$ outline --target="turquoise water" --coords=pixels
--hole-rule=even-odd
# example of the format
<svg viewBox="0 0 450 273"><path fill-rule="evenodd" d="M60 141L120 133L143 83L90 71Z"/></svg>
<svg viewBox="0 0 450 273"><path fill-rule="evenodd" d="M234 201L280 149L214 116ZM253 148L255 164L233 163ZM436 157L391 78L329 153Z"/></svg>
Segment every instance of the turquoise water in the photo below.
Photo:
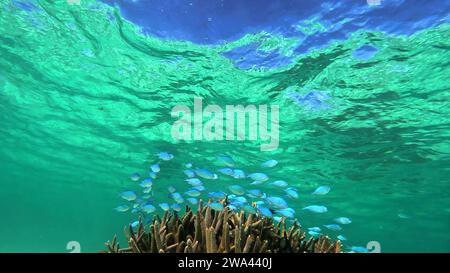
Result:
<svg viewBox="0 0 450 273"><path fill-rule="evenodd" d="M157 161L156 153L166 151L175 155L173 160L161 162L161 171L153 186L155 204L169 201L167 187L174 186L182 193L188 189L183 171L187 162L216 172L221 166L216 159L217 155L226 153L234 158L237 167L248 173L263 171L273 180L283 179L298 190L299 198L288 201L303 227L321 226L332 238L340 234L348 238L346 245L364 246L370 241L379 241L382 252L450 252L450 132L449 89L450 25L445 22L428 27L410 35L397 35L361 28L344 39L335 40L322 47L299 53L293 51L299 40L279 34L263 32L250 33L236 40L215 45L205 45L182 40L169 40L143 34L139 27L124 18L119 9L93 1L82 1L81 6L68 4L64 1L36 1L33 8L24 8L8 0L0 0L0 184L0 203L3 210L0 228L0 252L68 252L65 245L70 241L79 241L82 252L96 252L104 248L103 243L117 234L123 239L123 226L136 220L136 214L116 212L113 208L122 203L119 193L125 190L139 191L139 186L128 177L136 171L145 176L151 164ZM170 134L175 119L169 115L173 106L181 104L193 105L194 96L202 97L204 105L280 105L280 144L275 151L260 152L261 141L175 141ZM220 175L218 180L203 182L209 191L227 191L228 185L239 184L248 189L260 189L270 195L283 196L283 191L266 186L251 186L249 179L237 180ZM232 54L246 50L268 57L276 50L278 64L252 65L252 53L241 59ZM305 35L320 32L326 33L329 26L314 21L305 23L297 29ZM339 232L329 231L322 227L342 215L353 220ZM299 102L287 95L295 92L302 98L314 90L324 93L327 99ZM309 213L300 209L311 204L325 205L329 212L322 214ZM332 191L320 197L311 193L320 185L329 185ZM261 169L260 164L269 159L276 159L279 163L275 168Z"/></svg>

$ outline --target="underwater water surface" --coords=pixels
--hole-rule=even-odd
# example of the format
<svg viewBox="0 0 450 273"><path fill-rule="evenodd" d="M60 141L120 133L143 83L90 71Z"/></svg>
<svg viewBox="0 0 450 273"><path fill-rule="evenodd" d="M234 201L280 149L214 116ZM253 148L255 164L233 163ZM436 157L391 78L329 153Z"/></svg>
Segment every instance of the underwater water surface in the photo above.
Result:
<svg viewBox="0 0 450 273"><path fill-rule="evenodd" d="M368 4L376 1L262 1L259 6L255 1L171 1L101 1L0 0L0 208L0 252L70 252L65 247L69 241L80 242L81 252L98 252L115 233L124 241L123 227L136 220L138 214L117 212L114 208L126 202L119 193L131 190L141 194L140 183L129 178L135 172L146 178L152 164L159 163L161 168L153 182L153 199L157 214L163 213L158 203L173 203L167 187L173 187L183 194L191 187L185 180L186 163L213 171L219 179L204 179L202 200L207 198L207 192L229 192L229 186L237 184L248 190L260 190L271 196L281 196L286 199L302 227L319 227L332 237L345 236L345 246L364 246L371 241L379 241L382 252L450 252L450 1L381 1L380 5ZM280 105L280 140L278 150L260 151L261 141L177 141L173 139L171 109L178 104L192 106L194 97L202 97L204 105ZM263 172L270 179L256 186L249 178L237 179L221 174L218 170L225 167L216 157L223 154L232 156L235 167L248 174ZM298 199L285 197L284 185L269 185L276 180L284 180L298 192ZM348 217L352 223L341 225L342 230L332 230L338 217ZM318 214L304 208L311 205L326 206L327 212ZM158 152L170 152L172 160L158 160ZM279 163L274 167L260 166L272 158Z"/></svg>

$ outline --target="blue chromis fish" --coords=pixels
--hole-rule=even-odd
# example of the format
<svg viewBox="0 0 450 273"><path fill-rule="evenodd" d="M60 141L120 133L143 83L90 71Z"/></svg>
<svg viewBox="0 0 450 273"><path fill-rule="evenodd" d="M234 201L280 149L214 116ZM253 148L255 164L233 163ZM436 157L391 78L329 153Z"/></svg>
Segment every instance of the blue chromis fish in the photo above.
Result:
<svg viewBox="0 0 450 273"><path fill-rule="evenodd" d="M270 209L269 209L265 207L260 205L261 206L257 206L257 208L260 214L265 217L272 218L273 216L273 215Z"/></svg>
<svg viewBox="0 0 450 273"><path fill-rule="evenodd" d="M318 213L324 213L328 211L328 210L325 206L315 205L312 205L302 208L302 210L307 210L311 212Z"/></svg>
<svg viewBox="0 0 450 273"><path fill-rule="evenodd" d="M128 205L120 205L116 207L115 210L119 212L125 212L129 210L130 209Z"/></svg>
<svg viewBox="0 0 450 273"><path fill-rule="evenodd" d="M206 169L196 169L195 172L196 175L202 178L209 179L216 179L218 178L217 174L214 173Z"/></svg>
<svg viewBox="0 0 450 273"><path fill-rule="evenodd" d="M320 186L311 194L318 195L323 195L327 194L330 190L331 188L328 186Z"/></svg>
<svg viewBox="0 0 450 273"><path fill-rule="evenodd" d="M277 180L275 181L270 183L270 185L274 186L275 187L287 187L288 185L288 183L286 181L282 180Z"/></svg>
<svg viewBox="0 0 450 273"><path fill-rule="evenodd" d="M241 186L237 185L232 185L227 188L234 194L239 195L243 195L245 193L245 189Z"/></svg>
<svg viewBox="0 0 450 273"><path fill-rule="evenodd" d="M358 246L353 246L349 249L353 252L360 253L368 253L369 251L366 247Z"/></svg>
<svg viewBox="0 0 450 273"><path fill-rule="evenodd" d="M232 199L234 202L242 203L246 203L248 202L246 198L243 196L238 196Z"/></svg>
<svg viewBox="0 0 450 273"><path fill-rule="evenodd" d="M352 223L351 219L350 219L346 217L340 217L333 219L336 220L334 221L340 224L348 224Z"/></svg>
<svg viewBox="0 0 450 273"><path fill-rule="evenodd" d="M233 172L233 177L237 179L242 179L246 177L245 172L242 170L238 169L234 169Z"/></svg>
<svg viewBox="0 0 450 273"><path fill-rule="evenodd" d="M137 197L136 193L133 191L125 191L121 193L121 198L122 198L128 201L134 201Z"/></svg>
<svg viewBox="0 0 450 273"><path fill-rule="evenodd" d="M150 199L152 196L153 195L147 194L146 194L142 196L142 199Z"/></svg>
<svg viewBox="0 0 450 273"><path fill-rule="evenodd" d="M337 239L341 241L345 241L348 239L342 235L338 235L337 238Z"/></svg>
<svg viewBox="0 0 450 273"><path fill-rule="evenodd" d="M131 225L132 229L136 229L139 225L139 221L135 221L131 223Z"/></svg>
<svg viewBox="0 0 450 273"><path fill-rule="evenodd" d="M321 232L321 228L319 227L312 227L308 228L309 231L313 231L319 233Z"/></svg>
<svg viewBox="0 0 450 273"><path fill-rule="evenodd" d="M206 190L206 188L202 185L198 185L200 186L194 186L190 189L196 190L201 192Z"/></svg>
<svg viewBox="0 0 450 273"><path fill-rule="evenodd" d="M242 206L242 209L246 212L252 214L256 214L257 212L256 208L254 206L247 204L246 204Z"/></svg>
<svg viewBox="0 0 450 273"><path fill-rule="evenodd" d="M265 198L265 193L258 189L252 189L247 191L247 196L253 198Z"/></svg>
<svg viewBox="0 0 450 273"><path fill-rule="evenodd" d="M222 168L217 170L219 171L219 172L225 175L232 176L234 175L234 173L233 169L229 168Z"/></svg>
<svg viewBox="0 0 450 273"><path fill-rule="evenodd" d="M154 164L150 166L152 172L156 173L160 172L160 165L158 164Z"/></svg>
<svg viewBox="0 0 450 273"><path fill-rule="evenodd" d="M338 225L336 224L327 224L329 225L325 225L323 226L333 231L339 231L343 229Z"/></svg>
<svg viewBox="0 0 450 273"><path fill-rule="evenodd" d="M284 209L288 207L288 205L286 201L283 198L279 197L267 197L265 200L266 202L271 208L276 209Z"/></svg>
<svg viewBox="0 0 450 273"><path fill-rule="evenodd" d="M292 209L288 208L283 209L277 210L276 211L277 214L287 218L293 218L295 217L295 213Z"/></svg>
<svg viewBox="0 0 450 273"><path fill-rule="evenodd" d="M152 187L144 187L143 192L144 194L148 194L152 191Z"/></svg>
<svg viewBox="0 0 450 273"><path fill-rule="evenodd" d="M169 192L172 193L176 192L176 188L172 186L169 186L168 189Z"/></svg>
<svg viewBox="0 0 450 273"><path fill-rule="evenodd" d="M139 185L144 188L147 188L152 187L153 183L151 178L147 178L143 180Z"/></svg>
<svg viewBox="0 0 450 273"><path fill-rule="evenodd" d="M192 197L197 197L201 195L201 192L197 190L193 189L191 189L187 191L186 190L185 195Z"/></svg>
<svg viewBox="0 0 450 273"><path fill-rule="evenodd" d="M191 205L197 205L198 204L198 200L196 198L190 197L186 199Z"/></svg>
<svg viewBox="0 0 450 273"><path fill-rule="evenodd" d="M139 173L134 173L130 175L130 179L135 182L141 179L139 178L141 177Z"/></svg>
<svg viewBox="0 0 450 273"><path fill-rule="evenodd" d="M285 192L289 198L296 199L298 199L299 196L297 190L295 188L289 187L291 188L287 188L285 191Z"/></svg>
<svg viewBox="0 0 450 273"><path fill-rule="evenodd" d="M193 165L192 164L192 163L187 163L186 162L185 167L189 169L190 167L191 169Z"/></svg>
<svg viewBox="0 0 450 273"><path fill-rule="evenodd" d="M152 172L149 172L149 177L153 179L156 179L157 177L156 173Z"/></svg>
<svg viewBox="0 0 450 273"><path fill-rule="evenodd" d="M188 178L190 179L186 179L185 181L192 186L199 186L203 185L202 181L200 179L196 178Z"/></svg>
<svg viewBox="0 0 450 273"><path fill-rule="evenodd" d="M216 210L217 211L222 211L224 208L222 204L217 202L211 202L213 203L209 203L208 206L212 209Z"/></svg>
<svg viewBox="0 0 450 273"><path fill-rule="evenodd" d="M148 213L146 214L152 213L156 211L156 207L152 206L154 205L148 204L146 204L142 206L141 209L143 212Z"/></svg>
<svg viewBox="0 0 450 273"><path fill-rule="evenodd" d="M264 168L270 168L275 167L278 163L279 162L273 159L270 160L266 161L261 164L261 167Z"/></svg>
<svg viewBox="0 0 450 273"><path fill-rule="evenodd" d="M167 211L171 208L170 207L169 204L165 203L160 203L159 206L162 210Z"/></svg>
<svg viewBox="0 0 450 273"><path fill-rule="evenodd" d="M253 173L247 176L249 177L249 178L253 180L260 181L267 181L269 178L266 174L262 173Z"/></svg>
<svg viewBox="0 0 450 273"><path fill-rule="evenodd" d="M220 155L217 157L219 161L225 164L225 165L229 167L233 167L235 164L235 163L231 156L227 155Z"/></svg>
<svg viewBox="0 0 450 273"><path fill-rule="evenodd" d="M173 208L171 209L177 212L180 212L182 208L180 204L176 203L177 204L172 204L171 208Z"/></svg>
<svg viewBox="0 0 450 273"><path fill-rule="evenodd" d="M191 178L195 177L195 172L191 170L185 170L183 171L185 175L189 178Z"/></svg>
<svg viewBox="0 0 450 273"><path fill-rule="evenodd" d="M183 203L184 201L184 199L180 193L176 192L175 192L171 194L171 196L177 204L178 203Z"/></svg>
<svg viewBox="0 0 450 273"><path fill-rule="evenodd" d="M279 216L273 216L273 220L278 223L282 221L283 218Z"/></svg>
<svg viewBox="0 0 450 273"><path fill-rule="evenodd" d="M313 231L309 231L308 234L315 238L319 237L320 236L320 232Z"/></svg>
<svg viewBox="0 0 450 273"><path fill-rule="evenodd" d="M223 199L227 198L226 197L226 194L222 192L209 192L208 195L210 198L216 201Z"/></svg>
<svg viewBox="0 0 450 273"><path fill-rule="evenodd" d="M264 181L254 180L256 181L254 181L251 183L249 184L254 186L256 185L259 185L264 183Z"/></svg>
<svg viewBox="0 0 450 273"><path fill-rule="evenodd" d="M173 159L174 157L173 155L167 152L161 152L157 154L160 159L166 161Z"/></svg>

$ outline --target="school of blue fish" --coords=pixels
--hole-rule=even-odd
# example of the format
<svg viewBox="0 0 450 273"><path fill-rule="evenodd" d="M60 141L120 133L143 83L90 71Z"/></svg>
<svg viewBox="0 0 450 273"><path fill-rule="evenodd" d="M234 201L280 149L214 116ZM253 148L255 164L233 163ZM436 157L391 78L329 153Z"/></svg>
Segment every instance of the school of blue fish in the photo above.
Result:
<svg viewBox="0 0 450 273"><path fill-rule="evenodd" d="M217 162L224 166L215 170L211 170L204 168L198 168L192 163L185 163L182 171L185 176L185 182L189 187L188 191L180 192L173 186L160 185L167 190L169 201L156 203L153 197L154 185L159 173L164 169L164 161L171 161L175 156L168 152L161 152L156 155L155 162L149 166L148 177L143 177L137 172L130 175L130 180L138 186L140 190L124 190L119 196L126 202L117 206L115 210L122 213L129 212L140 215L145 223L150 223L158 209L164 212L171 210L179 212L187 205L193 206L197 205L200 199L207 200L207 206L214 210L219 211L224 210L224 205L219 202L227 197L229 210L238 211L242 210L249 214L257 214L273 219L276 223L285 219L289 222L297 221L296 212L293 208L289 207L288 200L299 199L297 187L290 186L288 182L283 180L270 181L270 176L261 171L247 174L244 170L236 168L236 163L230 155L217 155ZM219 180L221 176L227 176L236 180L236 184L225 187L227 191L207 191L205 181ZM335 232L343 231L343 226L353 223L350 218L343 216L330 220L330 224L322 225L325 229ZM301 211L322 214L328 212L328 208L323 205L312 204L302 208ZM276 196L267 194L261 189L249 188L258 185L279 189L282 194ZM260 164L260 170L275 169L279 162L273 158ZM326 195L331 191L331 187L327 185L318 186L310 195ZM305 230L309 235L315 237L322 235L322 229L318 227L310 227ZM369 252L367 248L358 246L347 246L350 252ZM344 235L340 234L335 237L343 243L348 240ZM138 224L137 220L130 225L135 228Z"/></svg>

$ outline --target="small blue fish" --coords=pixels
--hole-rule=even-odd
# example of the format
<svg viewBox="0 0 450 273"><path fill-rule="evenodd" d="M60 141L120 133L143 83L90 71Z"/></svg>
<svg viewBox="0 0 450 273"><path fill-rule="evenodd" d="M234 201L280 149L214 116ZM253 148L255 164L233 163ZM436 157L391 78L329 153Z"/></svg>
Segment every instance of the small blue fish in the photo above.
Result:
<svg viewBox="0 0 450 273"><path fill-rule="evenodd" d="M342 235L338 235L337 238L337 239L341 241L345 241L348 239Z"/></svg>
<svg viewBox="0 0 450 273"><path fill-rule="evenodd" d="M234 198L233 197L233 201L240 203L246 203L248 202L246 198L242 196L238 196Z"/></svg>
<svg viewBox="0 0 450 273"><path fill-rule="evenodd" d="M185 166L187 168L192 168L193 164L192 166L192 163L186 163Z"/></svg>
<svg viewBox="0 0 450 273"><path fill-rule="evenodd" d="M159 205L162 210L167 211L171 208L170 207L169 204L165 203L160 203Z"/></svg>
<svg viewBox="0 0 450 273"><path fill-rule="evenodd" d="M222 211L224 208L222 204L217 202L211 202L213 203L209 203L208 206L217 211Z"/></svg>
<svg viewBox="0 0 450 273"><path fill-rule="evenodd" d="M227 155L219 155L217 158L223 163L227 166L229 167L233 167L235 164L234 160L229 156Z"/></svg>
<svg viewBox="0 0 450 273"><path fill-rule="evenodd" d="M144 188L148 188L153 186L153 183L151 178L147 178L143 180L139 185Z"/></svg>
<svg viewBox="0 0 450 273"><path fill-rule="evenodd" d="M217 170L221 173L225 175L232 176L234 175L234 173L233 169L229 168L220 168L222 169Z"/></svg>
<svg viewBox="0 0 450 273"><path fill-rule="evenodd" d="M115 210L119 212L125 212L129 210L129 206L125 205L120 205L116 207Z"/></svg>
<svg viewBox="0 0 450 273"><path fill-rule="evenodd" d="M263 181L263 182L268 180L269 178L266 174L262 173L253 173L247 176L249 177L249 178L253 180L259 181Z"/></svg>
<svg viewBox="0 0 450 273"><path fill-rule="evenodd" d="M152 191L152 187L145 187L143 191L144 194L147 194L151 192Z"/></svg>
<svg viewBox="0 0 450 273"><path fill-rule="evenodd" d="M283 218L279 216L273 216L273 220L277 223L281 222Z"/></svg>
<svg viewBox="0 0 450 273"><path fill-rule="evenodd" d="M204 169L197 169L196 171L195 169L195 174L200 177L202 178L209 179L216 179L218 178L217 174L214 173L208 170Z"/></svg>
<svg viewBox="0 0 450 273"><path fill-rule="evenodd" d="M134 213L132 214L137 213L139 212L139 209L135 208L134 207L131 211L131 213Z"/></svg>
<svg viewBox="0 0 450 273"><path fill-rule="evenodd" d="M279 197L267 197L265 200L266 202L271 208L276 209L284 209L288 207L288 205L286 201L283 198Z"/></svg>
<svg viewBox="0 0 450 273"><path fill-rule="evenodd" d="M315 238L319 237L320 235L320 233L318 232L313 231L309 231L308 234Z"/></svg>
<svg viewBox="0 0 450 273"><path fill-rule="evenodd" d="M360 253L369 253L369 251L366 247L358 246L353 246L349 249L353 252Z"/></svg>
<svg viewBox="0 0 450 273"><path fill-rule="evenodd" d="M348 224L352 223L351 219L350 219L346 217L340 217L333 219L336 220L334 221L340 224Z"/></svg>
<svg viewBox="0 0 450 273"><path fill-rule="evenodd" d="M252 189L247 191L247 196L253 198L265 198L265 193L258 189Z"/></svg>
<svg viewBox="0 0 450 273"><path fill-rule="evenodd" d="M206 188L202 185L198 185L200 186L193 186L192 189L195 190L200 191L201 192L206 190Z"/></svg>
<svg viewBox="0 0 450 273"><path fill-rule="evenodd" d="M338 225L336 224L327 224L329 225L325 225L323 226L333 231L339 231L343 229Z"/></svg>
<svg viewBox="0 0 450 273"><path fill-rule="evenodd" d="M331 188L328 186L320 186L311 194L318 195L325 195L329 192Z"/></svg>
<svg viewBox="0 0 450 273"><path fill-rule="evenodd" d="M150 194L146 194L141 197L144 199L150 199L152 196Z"/></svg>
<svg viewBox="0 0 450 273"><path fill-rule="evenodd" d="M178 203L183 203L184 201L184 199L180 193L176 192L175 192L171 194L171 196L177 204Z"/></svg>
<svg viewBox="0 0 450 273"><path fill-rule="evenodd" d="M260 214L265 217L272 218L273 216L273 215L270 209L267 208L262 206L257 206L257 208Z"/></svg>
<svg viewBox="0 0 450 273"><path fill-rule="evenodd" d="M276 210L276 213L284 217L289 218L294 218L295 216L295 211L293 209L289 208L285 208L285 209Z"/></svg>
<svg viewBox="0 0 450 273"><path fill-rule="evenodd" d="M130 179L135 182L141 179L139 178L141 177L139 173L132 173L134 174L130 175Z"/></svg>
<svg viewBox="0 0 450 273"><path fill-rule="evenodd" d="M189 202L189 203L193 205L197 205L198 204L198 200L195 198L190 197L190 198L185 199Z"/></svg>
<svg viewBox="0 0 450 273"><path fill-rule="evenodd" d="M246 212L252 214L256 214L257 212L256 208L251 205L247 204L246 204L241 208Z"/></svg>
<svg viewBox="0 0 450 273"><path fill-rule="evenodd" d="M173 210L177 212L180 212L182 208L179 204L174 204L171 206L172 210Z"/></svg>
<svg viewBox="0 0 450 273"><path fill-rule="evenodd" d="M196 178L188 178L190 179L186 179L185 181L192 186L199 186L203 185L202 181L200 179Z"/></svg>
<svg viewBox="0 0 450 273"><path fill-rule="evenodd" d="M261 165L262 168L270 168L275 167L278 163L279 162L273 159L272 159L270 160L269 160L265 162L264 161Z"/></svg>
<svg viewBox="0 0 450 273"><path fill-rule="evenodd" d="M245 172L242 170L238 169L234 169L233 172L233 177L237 179L242 179L246 177Z"/></svg>
<svg viewBox="0 0 450 273"><path fill-rule="evenodd" d="M197 197L201 195L201 192L194 189L192 189L187 191L186 190L185 195L187 195L191 197Z"/></svg>
<svg viewBox="0 0 450 273"><path fill-rule="evenodd" d="M288 197L294 199L298 199L299 196L296 189L291 187L289 189L288 187L285 191Z"/></svg>
<svg viewBox="0 0 450 273"><path fill-rule="evenodd" d="M160 159L166 161L173 159L174 157L173 155L167 152L161 152L157 154Z"/></svg>
<svg viewBox="0 0 450 273"><path fill-rule="evenodd" d="M149 177L153 179L156 179L157 177L156 173L152 172L149 172Z"/></svg>
<svg viewBox="0 0 450 273"><path fill-rule="evenodd" d="M121 193L121 197L126 200L129 201L134 201L137 197L136 193L133 191L125 191Z"/></svg>
<svg viewBox="0 0 450 273"><path fill-rule="evenodd" d="M183 171L185 175L189 178L191 178L195 177L195 175L194 171L190 170L185 170Z"/></svg>
<svg viewBox="0 0 450 273"><path fill-rule="evenodd" d="M176 188L172 186L169 186L168 189L169 192L172 193L176 192Z"/></svg>
<svg viewBox="0 0 450 273"><path fill-rule="evenodd" d="M277 187L287 187L288 185L288 183L286 181L282 180L276 180L278 181L271 182L270 185Z"/></svg>
<svg viewBox="0 0 450 273"><path fill-rule="evenodd" d="M141 207L141 208L143 212L148 213L146 214L152 213L156 211L156 209L153 205L149 204L146 204Z"/></svg>
<svg viewBox="0 0 450 273"><path fill-rule="evenodd" d="M319 227L312 227L308 228L309 231L313 231L319 233L321 232L321 228Z"/></svg>
<svg viewBox="0 0 450 273"><path fill-rule="evenodd" d="M227 188L234 194L239 195L243 195L245 193L245 189L242 187L238 185L232 185Z"/></svg>
<svg viewBox="0 0 450 273"><path fill-rule="evenodd" d="M311 205L306 207L305 207L301 210L307 210L311 212L318 213L324 213L328 211L326 207L325 206L315 205Z"/></svg>
<svg viewBox="0 0 450 273"><path fill-rule="evenodd" d="M262 181L255 180L257 181L253 181L253 182L249 184L254 186L256 185L259 185L265 183Z"/></svg>
<svg viewBox="0 0 450 273"><path fill-rule="evenodd" d="M237 211L238 207L234 206L236 205L230 204L227 206L230 210L235 211Z"/></svg>
<svg viewBox="0 0 450 273"><path fill-rule="evenodd" d="M210 198L216 201L218 201L226 198L226 194L222 192L209 192L208 195Z"/></svg>
<svg viewBox="0 0 450 273"><path fill-rule="evenodd" d="M150 166L152 172L156 173L160 172L160 165L158 164L154 164Z"/></svg>
<svg viewBox="0 0 450 273"><path fill-rule="evenodd" d="M139 223L139 221L135 221L131 223L131 225L132 229L136 229L138 227Z"/></svg>

